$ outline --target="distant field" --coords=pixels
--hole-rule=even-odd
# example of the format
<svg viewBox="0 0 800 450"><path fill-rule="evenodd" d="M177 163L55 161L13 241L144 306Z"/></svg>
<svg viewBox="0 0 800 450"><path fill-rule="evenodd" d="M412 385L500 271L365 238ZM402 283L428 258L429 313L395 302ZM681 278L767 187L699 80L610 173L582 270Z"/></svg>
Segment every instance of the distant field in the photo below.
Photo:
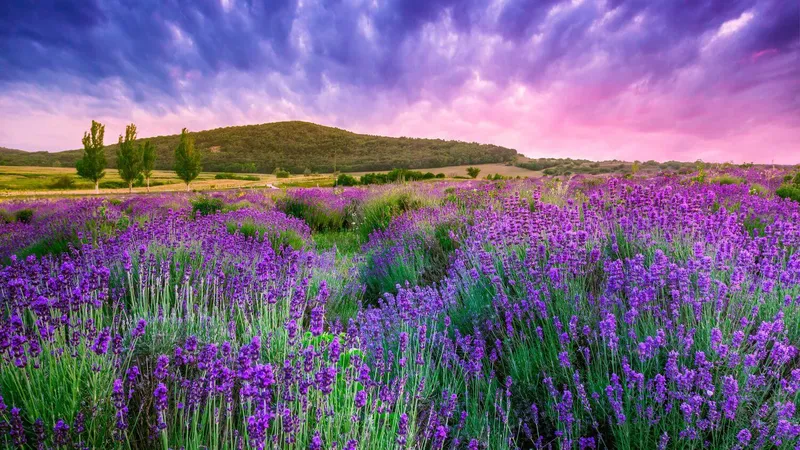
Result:
<svg viewBox="0 0 800 450"><path fill-rule="evenodd" d="M30 166L0 166L0 196L5 197L88 195L95 194L92 183L78 178L73 168L34 167ZM277 187L317 187L332 186L334 181L333 174L323 174L307 176L301 175L293 175L288 178L279 179L272 174L237 174L244 176L257 176L259 181L215 179L216 172L204 172L191 184L192 190L219 190L236 188ZM541 172L498 163L473 165L481 169L479 179L491 174L499 174L508 177L541 177ZM151 192L185 191L185 185L172 171L155 170L151 179ZM114 185L122 182L116 169L108 169L101 183L101 194L121 194L129 192L127 188L113 187L103 187L103 183ZM449 178L466 175L467 165L420 170L424 172L443 173ZM75 189L62 189L51 187L62 176L71 176L75 183ZM145 187L135 187L133 191L138 193L147 192ZM350 174L357 177L369 172L355 172Z"/></svg>
<svg viewBox="0 0 800 450"><path fill-rule="evenodd" d="M0 166L0 196L57 195L77 195L94 194L93 184L77 177L73 168L60 168L17 166ZM226 180L213 179L217 173L204 172L192 184L192 189L198 190L221 189L250 186L263 186L277 178L272 175L257 175L260 181ZM151 179L151 191L160 192L168 191L185 190L185 184L171 171L155 170ZM107 170L106 175L101 182L101 193L128 193L128 188L103 188L102 183L122 183L115 169ZM75 182L75 189L60 189L50 187L58 178L65 175L73 178ZM134 188L134 192L147 192L145 187Z"/></svg>
<svg viewBox="0 0 800 450"><path fill-rule="evenodd" d="M466 169L469 167L477 167L482 170L477 178L483 178L487 175L492 174L499 174L506 177L536 177L541 176L541 172L533 171L515 166L498 163L493 164L469 165L463 165L423 170L423 172L428 171L435 173L443 173L449 178L457 176L466 176Z"/></svg>

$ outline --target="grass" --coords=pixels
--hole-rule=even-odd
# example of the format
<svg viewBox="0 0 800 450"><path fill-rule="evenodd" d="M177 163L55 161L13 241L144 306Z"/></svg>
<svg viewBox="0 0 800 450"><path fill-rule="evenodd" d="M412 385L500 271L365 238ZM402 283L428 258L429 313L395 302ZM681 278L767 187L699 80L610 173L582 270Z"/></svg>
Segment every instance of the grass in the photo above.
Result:
<svg viewBox="0 0 800 450"><path fill-rule="evenodd" d="M320 232L331 231L342 231L349 228L348 215L347 211L341 211L329 208L323 203L302 198L297 198L290 196L285 196L276 202L277 208L286 214L293 217L304 220L309 227L314 231Z"/></svg>
<svg viewBox="0 0 800 450"><path fill-rule="evenodd" d="M409 190L393 190L383 195L369 200L362 206L360 214L360 222L358 225L358 232L363 242L366 242L372 233L377 230L385 230L394 218L407 211L418 209L426 205L430 201Z"/></svg>
<svg viewBox="0 0 800 450"><path fill-rule="evenodd" d="M276 233L265 226L254 222L251 218L240 222L227 222L226 227L228 233L233 234L237 233L247 238L256 240L260 242L267 240L271 243L274 250L278 253L285 247L298 250L305 246L305 241L298 233L292 230L281 230Z"/></svg>
<svg viewBox="0 0 800 450"><path fill-rule="evenodd" d="M218 180L228 179L229 180L254 181L260 181L260 177L256 175L247 175L232 173L217 173L214 178Z"/></svg>
<svg viewBox="0 0 800 450"><path fill-rule="evenodd" d="M353 232L343 231L329 231L325 232L314 233L312 237L316 250L320 252L331 250L335 248L338 254L343 255L353 255L360 251L361 242L357 234Z"/></svg>

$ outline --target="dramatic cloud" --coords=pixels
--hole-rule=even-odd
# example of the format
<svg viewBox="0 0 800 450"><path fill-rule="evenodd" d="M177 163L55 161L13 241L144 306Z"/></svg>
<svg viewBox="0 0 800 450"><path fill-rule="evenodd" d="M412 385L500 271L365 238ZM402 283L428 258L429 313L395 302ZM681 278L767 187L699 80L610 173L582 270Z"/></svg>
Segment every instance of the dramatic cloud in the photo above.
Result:
<svg viewBox="0 0 800 450"><path fill-rule="evenodd" d="M107 122L112 135L133 120L144 135L170 134L185 126L196 129L279 120L309 120L362 132L462 139L506 145L532 156L645 159L696 159L800 163L800 8L794 0L618 0L592 1L528 0L300 1L182 0L38 1L10 0L0 3L0 145L31 150L76 148L91 118Z"/></svg>

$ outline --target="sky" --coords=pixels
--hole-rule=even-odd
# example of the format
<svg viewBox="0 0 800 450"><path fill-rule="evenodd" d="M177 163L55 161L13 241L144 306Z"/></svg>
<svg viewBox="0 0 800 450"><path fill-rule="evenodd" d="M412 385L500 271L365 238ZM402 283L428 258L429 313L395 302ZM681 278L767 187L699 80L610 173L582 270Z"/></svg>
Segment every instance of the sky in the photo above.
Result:
<svg viewBox="0 0 800 450"><path fill-rule="evenodd" d="M0 147L51 151L79 148L81 137L93 118L106 124L106 143L114 142L126 123L136 122L140 136L176 134L184 127L194 130L288 120L304 120L369 134L455 139L509 146L528 156L572 158L800 163L800 2L796 0L414 0L410 1L360 0L329 1L299 0L252 1L232 0L3 0L0 4Z"/></svg>

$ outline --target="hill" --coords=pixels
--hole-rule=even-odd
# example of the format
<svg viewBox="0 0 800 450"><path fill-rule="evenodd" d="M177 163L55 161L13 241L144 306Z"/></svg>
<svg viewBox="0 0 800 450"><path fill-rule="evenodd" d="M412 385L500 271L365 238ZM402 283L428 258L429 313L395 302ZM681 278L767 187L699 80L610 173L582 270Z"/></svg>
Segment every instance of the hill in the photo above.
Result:
<svg viewBox="0 0 800 450"><path fill-rule="evenodd" d="M301 173L307 169L316 172L334 172L334 163L338 170L346 172L387 170L394 168L420 169L472 164L507 162L513 160L518 152L499 146L438 139L396 138L359 134L336 128L298 121L291 121L220 128L192 133L196 147L202 153L204 171L227 172L248 172L271 173L277 166L294 173ZM57 152L30 152L0 148L0 165L63 167L73 167L81 155L82 149ZM173 167L173 152L179 141L179 135L148 137L157 147L158 156L156 168L169 170ZM106 147L109 168L115 168L117 143ZM119 131L106 129L106 141L115 141Z"/></svg>

